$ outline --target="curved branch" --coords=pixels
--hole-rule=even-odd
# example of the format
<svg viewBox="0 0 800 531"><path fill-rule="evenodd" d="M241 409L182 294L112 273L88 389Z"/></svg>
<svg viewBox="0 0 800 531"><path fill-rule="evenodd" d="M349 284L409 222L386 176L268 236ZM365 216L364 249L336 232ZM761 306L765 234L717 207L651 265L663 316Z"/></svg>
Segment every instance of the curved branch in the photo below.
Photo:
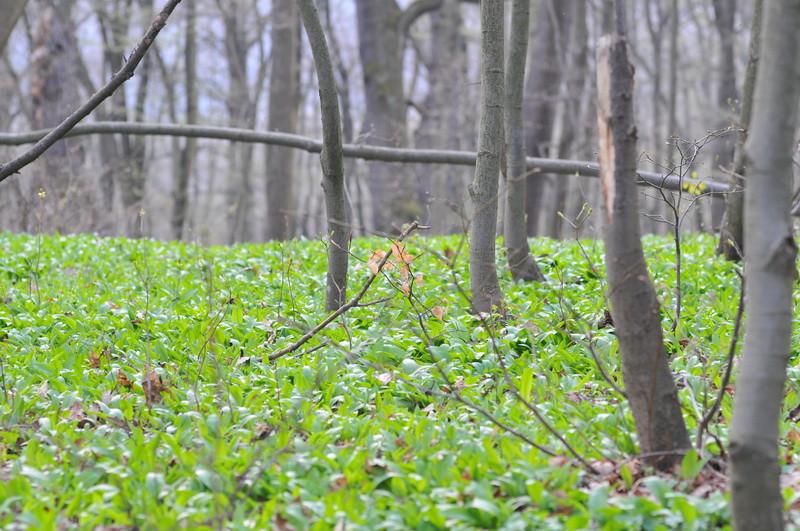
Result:
<svg viewBox="0 0 800 531"><path fill-rule="evenodd" d="M56 142L63 137L73 128L119 88L124 82L133 77L135 70L158 34L165 25L169 16L181 0L169 0L163 9L154 19L146 33L133 50L130 57L119 71L113 75L109 82L93 95L87 101L60 124L48 133L32 147L23 154L0 167L0 182L29 164L39 157Z"/></svg>
<svg viewBox="0 0 800 531"><path fill-rule="evenodd" d="M426 13L440 8L443 4L443 0L416 0L403 11L398 23L399 33L402 37L407 37L411 27L416 20Z"/></svg>

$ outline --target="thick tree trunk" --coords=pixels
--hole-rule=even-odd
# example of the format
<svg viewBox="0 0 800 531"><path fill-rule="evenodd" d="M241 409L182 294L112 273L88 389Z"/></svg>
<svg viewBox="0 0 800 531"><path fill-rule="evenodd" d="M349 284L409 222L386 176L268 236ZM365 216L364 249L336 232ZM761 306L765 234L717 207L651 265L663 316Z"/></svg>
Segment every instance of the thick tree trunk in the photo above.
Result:
<svg viewBox="0 0 800 531"><path fill-rule="evenodd" d="M323 174L322 186L324 190L329 237L328 252L328 266L326 290L326 311L334 311L344 305L346 296L349 241L349 232L347 224L344 165L338 97L332 63L317 9L312 0L296 0L300 15L308 37L317 71L324 142L324 147L320 157Z"/></svg>
<svg viewBox="0 0 800 531"><path fill-rule="evenodd" d="M725 256L726 260L737 261L742 260L745 248L744 235L744 218L743 214L744 196L744 176L746 172L743 149L750 124L753 102L753 96L760 51L763 4L763 0L755 0L754 4L747 64L744 79L744 84L739 123L740 130L737 135L737 140L732 173L727 179L734 188L735 192L728 194L725 199L725 213L720 233L720 239L717 252Z"/></svg>
<svg viewBox="0 0 800 531"><path fill-rule="evenodd" d="M504 84L504 3L499 1L483 1L480 6L481 42L481 108L478 147L478 154L473 182L468 186L472 202L470 246L470 281L473 311L488 313L501 307L502 299L496 268L496 248L498 197L498 184L503 142Z"/></svg>
<svg viewBox="0 0 800 531"><path fill-rule="evenodd" d="M525 159L525 133L522 114L522 104L524 83L525 65L527 58L529 14L530 0L514 0L512 10L510 48L506 75L505 100L506 186L506 202L504 232L504 243L511 273L514 281L544 281L544 277L530 252L525 224L525 181L527 174Z"/></svg>
<svg viewBox="0 0 800 531"><path fill-rule="evenodd" d="M633 117L633 69L628 59L628 45L620 30L616 35L606 35L599 41L597 53L598 115L601 174L606 221L605 246L609 297L621 354L624 381L636 428L640 448L645 454L660 452L659 456L648 459L658 467L665 469L680 461L682 452L691 447L677 396L677 390L670 371L663 341L658 299L647 270L640 238L636 177L637 137Z"/></svg>
<svg viewBox="0 0 800 531"><path fill-rule="evenodd" d="M299 20L295 0L276 0L273 4L273 17L271 66L269 101L269 130L291 133L297 132L297 112L299 100L299 87L300 55L298 27ZM267 150L267 217L266 238L284 240L291 238L294 233L292 209L294 209L294 151L289 149L277 146L270 146Z"/></svg>
<svg viewBox="0 0 800 531"><path fill-rule="evenodd" d="M74 109L80 105L77 77L78 51L74 25L69 7L49 2L40 12L34 31L33 69L30 87L35 127L52 127L60 123ZM82 168L85 158L84 147L80 141L71 139L54 144L43 156L44 168L34 187L44 189L47 198L45 211L40 222L44 230L72 231L92 229L91 205L93 199L90 186L82 180L83 173ZM82 206L76 209L69 206L74 204L79 196Z"/></svg>
<svg viewBox="0 0 800 531"><path fill-rule="evenodd" d="M770 530L783 528L783 500L780 485L779 438L779 421L792 333L793 287L797 272L795 266L797 251L789 211L792 192L793 155L800 93L800 5L797 0L769 0L766 4L763 50L756 81L752 126L745 150L748 163L748 183L745 198L745 237L747 252L745 256L747 325L734 400L734 410L730 436L732 513L735 530Z"/></svg>

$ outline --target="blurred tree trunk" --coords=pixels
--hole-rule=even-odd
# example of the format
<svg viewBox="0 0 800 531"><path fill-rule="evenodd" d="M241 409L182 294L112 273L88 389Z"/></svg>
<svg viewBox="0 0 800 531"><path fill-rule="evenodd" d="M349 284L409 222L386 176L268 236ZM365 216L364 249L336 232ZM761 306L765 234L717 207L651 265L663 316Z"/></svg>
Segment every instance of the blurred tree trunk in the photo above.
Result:
<svg viewBox="0 0 800 531"><path fill-rule="evenodd" d="M474 179L468 187L471 199L470 270L470 286L472 294L472 306L474 311L487 313L501 309L502 299L496 268L496 249L498 198L498 184L503 145L504 83L504 3L499 1L482 1L480 7L481 41L481 89L480 120L477 157Z"/></svg>
<svg viewBox="0 0 800 531"><path fill-rule="evenodd" d="M567 44L565 48L566 58L564 78L561 83L559 102L559 124L556 128L557 148L555 155L560 158L588 158L592 156L587 128L587 123L593 123L590 84L591 77L588 66L588 49L587 4L586 0L572 0L569 13L565 15L567 23L564 31L569 32L565 37ZM562 212L567 220L575 221L585 200L582 196L581 186L576 186L579 178L572 176L559 176L552 187L551 202L555 207L555 212L549 216L546 234L554 238L563 237L574 237L573 228L557 213Z"/></svg>
<svg viewBox="0 0 800 531"><path fill-rule="evenodd" d="M629 61L622 0L617 0L617 32L600 38L597 53L598 117L600 147L599 152L604 211L607 224L605 236L605 258L611 311L620 348L625 389L632 411L641 452L663 454L647 459L661 470L681 461L681 453L689 448L690 444L663 340L658 299L644 259L639 227L638 194L636 187L637 136L633 116L633 68Z"/></svg>
<svg viewBox="0 0 800 531"><path fill-rule="evenodd" d="M727 195L725 199L725 213L720 233L720 239L717 252L724 255L727 260L738 261L742 259L745 248L743 229L744 221L743 211L744 199L744 178L746 171L744 160L744 145L750 124L753 102L753 97L760 51L763 5L763 0L755 0L753 10L748 56L744 79L743 97L741 106L732 174L728 176L728 182L736 187L736 191Z"/></svg>
<svg viewBox="0 0 800 531"><path fill-rule="evenodd" d="M356 0L360 53L365 91L365 117L362 129L364 140L368 145L403 147L407 146L406 104L403 91L403 69L402 58L405 35L401 35L399 23L402 13L395 0ZM419 206L409 180L403 177L405 173L404 168L379 162L368 163L369 183L374 209L373 230L380 232L391 232L393 227L412 220L420 214Z"/></svg>
<svg viewBox="0 0 800 531"><path fill-rule="evenodd" d="M466 99L467 71L466 46L458 0L444 0L441 9L431 15L430 42L429 53L421 58L426 68L429 88L426 96L419 108L421 115L420 123L415 136L415 145L428 148L458 150L465 148L462 136L467 128L463 106L456 104ZM462 170L445 166L418 164L415 169L420 182L422 207L421 222L426 225L432 225L433 230L440 233L464 232L464 221L459 214L463 209L463 198L470 176Z"/></svg>
<svg viewBox="0 0 800 531"><path fill-rule="evenodd" d="M717 131L730 127L734 122L739 110L739 99L736 87L736 66L734 48L735 31L734 26L736 6L736 0L713 0L713 4L715 16L714 22L720 38L720 61L718 69L719 75L716 102L719 108L720 120L715 124ZM721 181L730 180L728 176L733 167L736 133L732 131L720 135L712 145L711 153L712 157L712 178ZM725 207L724 198L715 196L711 200L712 225L711 229L715 231L721 227Z"/></svg>
<svg viewBox="0 0 800 531"><path fill-rule="evenodd" d="M142 207L147 177L145 163L146 138L121 134L118 138L111 137L101 140L101 188L104 200L109 207L113 205L115 188L119 191L119 196L122 202L124 219L123 232L128 237L140 236L140 225L139 212ZM106 75L111 76L122 67L127 50L130 46L128 31L132 18L132 2L128 0L114 0L113 2L100 4L96 12L104 44L104 63ZM147 96L151 59L149 55L144 58L136 77L137 85L133 105L129 103L128 93L125 89L116 91L102 110L98 109L100 117L104 119L142 121ZM147 3L147 9L152 11L152 3Z"/></svg>
<svg viewBox="0 0 800 531"><path fill-rule="evenodd" d="M6 14L3 18L0 18L0 53L4 50L10 35L16 25L17 22L22 15L29 0L7 0L7 2L4 6Z"/></svg>
<svg viewBox="0 0 800 531"><path fill-rule="evenodd" d="M55 2L48 0L38 12L38 19L33 31L34 47L32 56L33 66L30 88L35 128L54 127L81 104L77 68L79 56L70 2ZM91 230L94 217L91 212L92 197L90 185L82 181L85 156L83 144L80 139L65 139L57 143L42 156L44 169L34 182L34 187L44 189L46 196L46 211L41 221L43 230L74 231ZM79 200L80 207L72 208Z"/></svg>
<svg viewBox="0 0 800 531"><path fill-rule="evenodd" d="M175 139L174 144L177 149L177 156L173 155L176 165L172 172L175 178L173 186L173 200L171 222L172 232L175 238L179 239L183 238L187 215L189 195L189 183L196 164L197 139L189 137L183 141L182 147L179 139ZM186 95L186 124L196 124L198 120L198 100L196 60L197 52L197 37L196 33L197 15L195 2L190 2L186 7L186 14L187 20L184 53L184 59ZM176 109L174 99L172 109Z"/></svg>
<svg viewBox="0 0 800 531"><path fill-rule="evenodd" d="M271 72L270 77L268 130L291 133L297 133L297 111L300 98L299 91L300 77L299 18L295 0L274 0L272 12L272 33ZM267 146L267 214L266 239L286 240L294 235L293 219L294 201L294 167L295 151L286 147Z"/></svg>
<svg viewBox="0 0 800 531"><path fill-rule="evenodd" d="M779 439L781 408L791 347L793 312L793 288L797 274L796 265L797 250L789 210L792 194L792 180L800 86L800 3L796 0L771 0L766 3L763 50L757 74L751 131L745 147L749 176L745 198L745 241L748 249L745 255L747 328L740 363L740 375L737 381L730 435L730 480L734 530L778 530L784 527Z"/></svg>
<svg viewBox="0 0 800 531"><path fill-rule="evenodd" d="M514 0L512 6L510 47L505 82L505 150L506 202L504 232L504 244L512 277L516 281L544 281L544 277L531 254L525 226L525 180L527 176L525 146L525 135L522 112L525 66L527 58L529 17L530 0Z"/></svg>
<svg viewBox="0 0 800 531"><path fill-rule="evenodd" d="M256 111L261 90L266 76L267 64L263 57L251 83L248 59L249 52L253 45L259 42L263 23L255 5L250 0L235 0L229 1L215 0L225 28L224 43L229 85L225 103L230 127L255 128ZM222 177L226 178L228 219L229 223L227 241L232 242L252 240L256 238L256 224L253 219L254 193L252 178L253 148L252 143L230 143L228 151L228 173Z"/></svg>
<svg viewBox="0 0 800 531"><path fill-rule="evenodd" d="M535 26L530 51L530 63L524 103L524 115L527 141L527 152L529 156L546 158L551 154L553 130L555 119L555 111L561 82L563 57L558 55L559 47L557 40L561 34L559 25L564 21L564 9L560 2L553 0L543 0L535 12ZM526 208L527 212L526 227L529 236L540 235L542 231L543 200L549 179L547 175L535 173L526 179Z"/></svg>

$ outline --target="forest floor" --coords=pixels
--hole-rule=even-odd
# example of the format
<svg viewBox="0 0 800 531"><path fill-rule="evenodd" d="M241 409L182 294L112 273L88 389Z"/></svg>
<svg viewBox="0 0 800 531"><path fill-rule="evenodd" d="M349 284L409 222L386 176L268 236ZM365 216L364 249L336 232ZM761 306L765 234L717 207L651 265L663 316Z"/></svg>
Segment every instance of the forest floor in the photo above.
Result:
<svg viewBox="0 0 800 531"><path fill-rule="evenodd" d="M675 243L668 238L645 238L647 261L661 300L666 343L690 432L703 449L689 452L679 469L656 474L638 458L630 410L618 390L622 383L613 326L605 322L604 271L600 242L535 240L532 248L548 282L515 286L503 272L506 318L469 313L465 238L412 236L358 305L300 347L271 362L268 355L290 345L324 318L325 248L319 240L209 248L188 244L78 236L0 235L0 524L3 528L160 529L411 529L507 528L512 529L704 529L729 526L725 449L734 385L722 386L739 298L738 266L714 257L714 241L708 236L686 236L682 242L682 309L673 333L677 296ZM800 432L791 413L800 403L796 385L787 389L781 443L787 510L795 507L800 491L797 471ZM349 293L355 293L370 276L375 257L392 248L384 239L353 241ZM699 422L721 391L721 406L703 436L697 434ZM796 340L788 375L793 383L800 377ZM788 523L800 521L791 509Z"/></svg>

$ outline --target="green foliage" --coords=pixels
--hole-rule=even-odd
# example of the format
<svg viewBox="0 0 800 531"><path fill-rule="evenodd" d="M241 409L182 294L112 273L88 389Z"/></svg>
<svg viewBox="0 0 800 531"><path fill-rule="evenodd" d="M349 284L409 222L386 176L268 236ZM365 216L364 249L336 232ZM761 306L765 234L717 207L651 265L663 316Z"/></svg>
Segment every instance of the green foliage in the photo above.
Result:
<svg viewBox="0 0 800 531"><path fill-rule="evenodd" d="M205 249L183 244L76 236L43 237L40 250L35 237L2 233L0 241L0 526L93 528L111 524L150 529L288 528L407 529L507 528L512 529L705 529L729 523L724 494L714 490L695 495L707 457L693 452L673 479L647 475L622 463L636 448L628 406L605 379L586 347L590 342L607 372L622 386L612 328L596 328L604 313L602 251L595 242L537 242L535 248L548 284L515 285L503 276L509 319L488 323L467 312L464 245L460 238L411 239L405 249L415 260L385 271L362 303L348 313L296 352L271 363L262 358L289 345L324 318L325 249L318 241ZM668 342L691 426L714 399L721 380L736 307L738 283L731 264L713 257L713 239L693 236L684 242L684 318ZM647 256L663 301L665 325L670 323L675 279L673 250L667 239L648 239ZM573 457L516 396L517 392L589 463L620 465L598 477L569 464ZM387 242L373 239L353 242L351 293L371 274L366 260ZM524 436L563 457L553 458L496 425L471 403ZM727 396L712 432L724 444L732 400Z"/></svg>

